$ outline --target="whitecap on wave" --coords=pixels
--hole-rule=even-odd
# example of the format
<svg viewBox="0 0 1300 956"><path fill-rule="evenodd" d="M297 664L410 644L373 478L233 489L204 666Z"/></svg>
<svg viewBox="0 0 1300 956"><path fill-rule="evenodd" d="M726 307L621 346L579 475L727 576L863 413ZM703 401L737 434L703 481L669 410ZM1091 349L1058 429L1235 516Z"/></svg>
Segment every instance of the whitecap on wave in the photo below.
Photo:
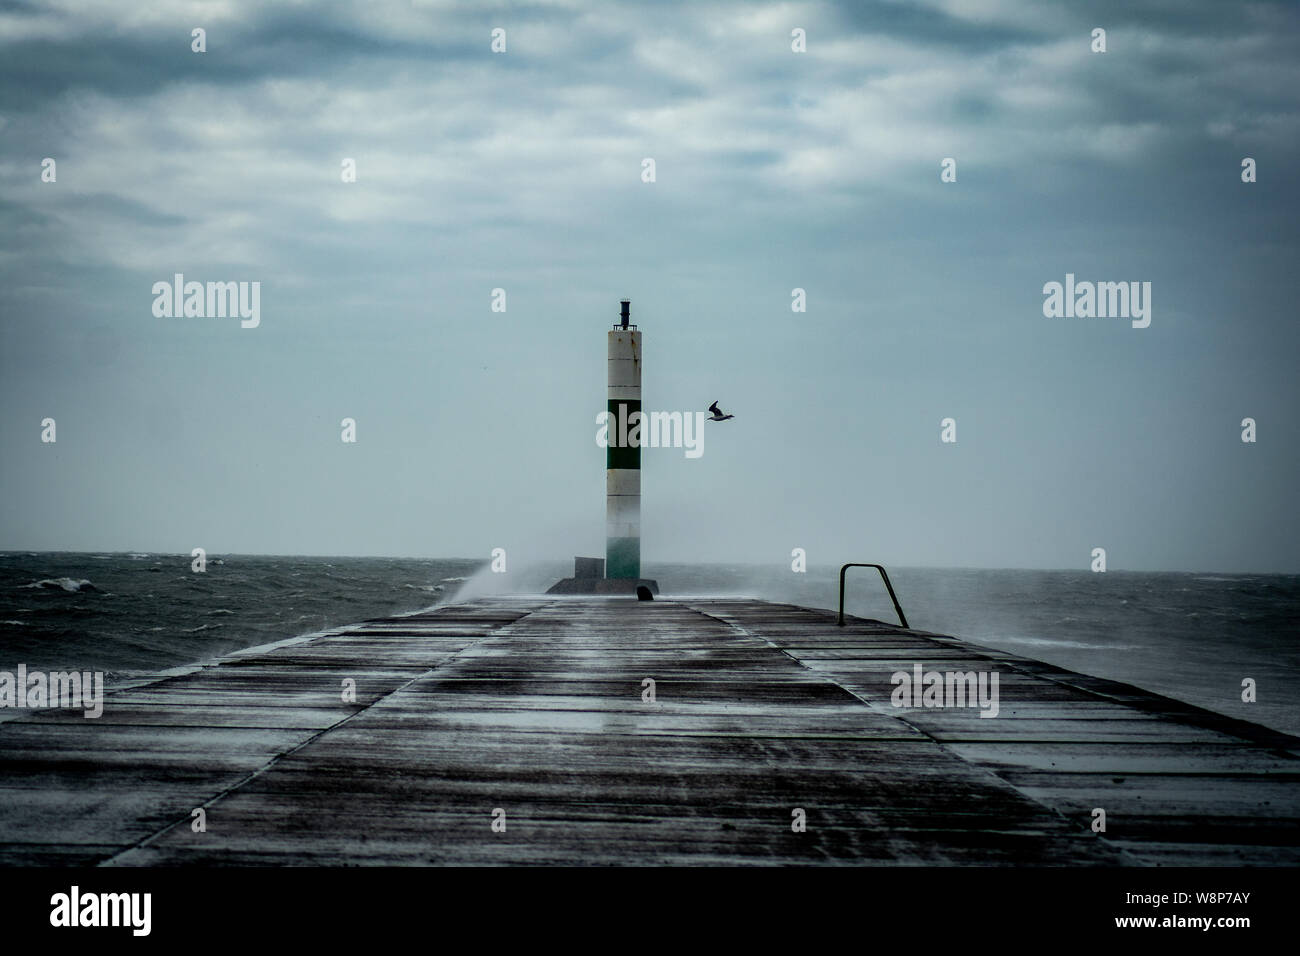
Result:
<svg viewBox="0 0 1300 956"><path fill-rule="evenodd" d="M1001 639L1007 643L1020 644L1039 647L1050 648L1091 650L1130 650L1143 649L1137 645L1096 644L1079 641L1007 636Z"/></svg>
<svg viewBox="0 0 1300 956"><path fill-rule="evenodd" d="M59 589L71 593L87 591L99 591L88 579L76 579L64 577L53 579L45 579L20 586L25 588L42 589Z"/></svg>

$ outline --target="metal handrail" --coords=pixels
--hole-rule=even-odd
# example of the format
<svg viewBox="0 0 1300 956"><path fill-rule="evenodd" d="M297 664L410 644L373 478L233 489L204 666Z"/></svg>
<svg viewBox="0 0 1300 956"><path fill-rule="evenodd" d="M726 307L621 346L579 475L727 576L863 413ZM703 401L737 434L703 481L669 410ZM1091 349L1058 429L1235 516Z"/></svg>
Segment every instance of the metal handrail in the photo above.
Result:
<svg viewBox="0 0 1300 956"><path fill-rule="evenodd" d="M903 628L909 628L906 618L893 589L885 569L882 565L866 563L847 563L842 566L839 573L839 603L838 626L844 627L844 615L845 575L849 567L865 567L874 568L878 570L883 580Z"/></svg>

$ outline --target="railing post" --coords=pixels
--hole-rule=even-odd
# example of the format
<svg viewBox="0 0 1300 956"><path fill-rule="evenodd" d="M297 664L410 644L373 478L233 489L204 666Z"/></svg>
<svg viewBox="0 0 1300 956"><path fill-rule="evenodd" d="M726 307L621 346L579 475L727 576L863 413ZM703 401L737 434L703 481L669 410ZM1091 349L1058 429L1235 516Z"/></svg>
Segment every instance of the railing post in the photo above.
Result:
<svg viewBox="0 0 1300 956"><path fill-rule="evenodd" d="M839 577L839 610L837 623L840 627L844 626L844 609L845 577L847 569L851 567L870 567L878 570L886 587L892 602L899 617L901 626L905 629L909 628L906 618L884 567L878 564L860 563L846 563L841 567Z"/></svg>
<svg viewBox="0 0 1300 956"><path fill-rule="evenodd" d="M844 606L845 584L845 574L850 565L846 564L841 567L839 574L839 604L837 626L844 627Z"/></svg>

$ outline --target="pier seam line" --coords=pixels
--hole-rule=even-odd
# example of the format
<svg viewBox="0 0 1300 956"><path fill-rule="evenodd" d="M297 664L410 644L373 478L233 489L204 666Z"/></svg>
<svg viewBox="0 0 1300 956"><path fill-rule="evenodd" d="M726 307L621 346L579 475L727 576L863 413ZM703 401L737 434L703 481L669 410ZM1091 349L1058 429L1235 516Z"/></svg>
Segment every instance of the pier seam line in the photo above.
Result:
<svg viewBox="0 0 1300 956"><path fill-rule="evenodd" d="M285 758L293 755L317 741L323 736L340 728L357 717L366 713L379 703L404 690L414 683L426 678L467 651L530 616L546 604L530 609L518 618L495 628L427 670L417 675L368 704L313 734L307 739L292 747L274 755L264 764L198 805L199 808L207 809L246 785L272 768ZM134 850L143 848L192 819L192 809L190 814L172 822L128 846L119 849L95 864L97 867L110 865L118 858ZM336 636L332 634L320 637Z"/></svg>

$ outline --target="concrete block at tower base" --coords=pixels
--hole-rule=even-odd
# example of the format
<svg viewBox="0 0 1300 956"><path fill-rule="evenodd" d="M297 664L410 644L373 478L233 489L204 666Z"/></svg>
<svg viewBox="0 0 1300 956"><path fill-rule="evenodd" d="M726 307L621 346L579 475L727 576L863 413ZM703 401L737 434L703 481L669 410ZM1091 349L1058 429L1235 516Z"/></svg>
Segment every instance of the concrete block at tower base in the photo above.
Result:
<svg viewBox="0 0 1300 956"><path fill-rule="evenodd" d="M575 566L574 577L580 579L603 579L605 575L605 558L575 557Z"/></svg>

